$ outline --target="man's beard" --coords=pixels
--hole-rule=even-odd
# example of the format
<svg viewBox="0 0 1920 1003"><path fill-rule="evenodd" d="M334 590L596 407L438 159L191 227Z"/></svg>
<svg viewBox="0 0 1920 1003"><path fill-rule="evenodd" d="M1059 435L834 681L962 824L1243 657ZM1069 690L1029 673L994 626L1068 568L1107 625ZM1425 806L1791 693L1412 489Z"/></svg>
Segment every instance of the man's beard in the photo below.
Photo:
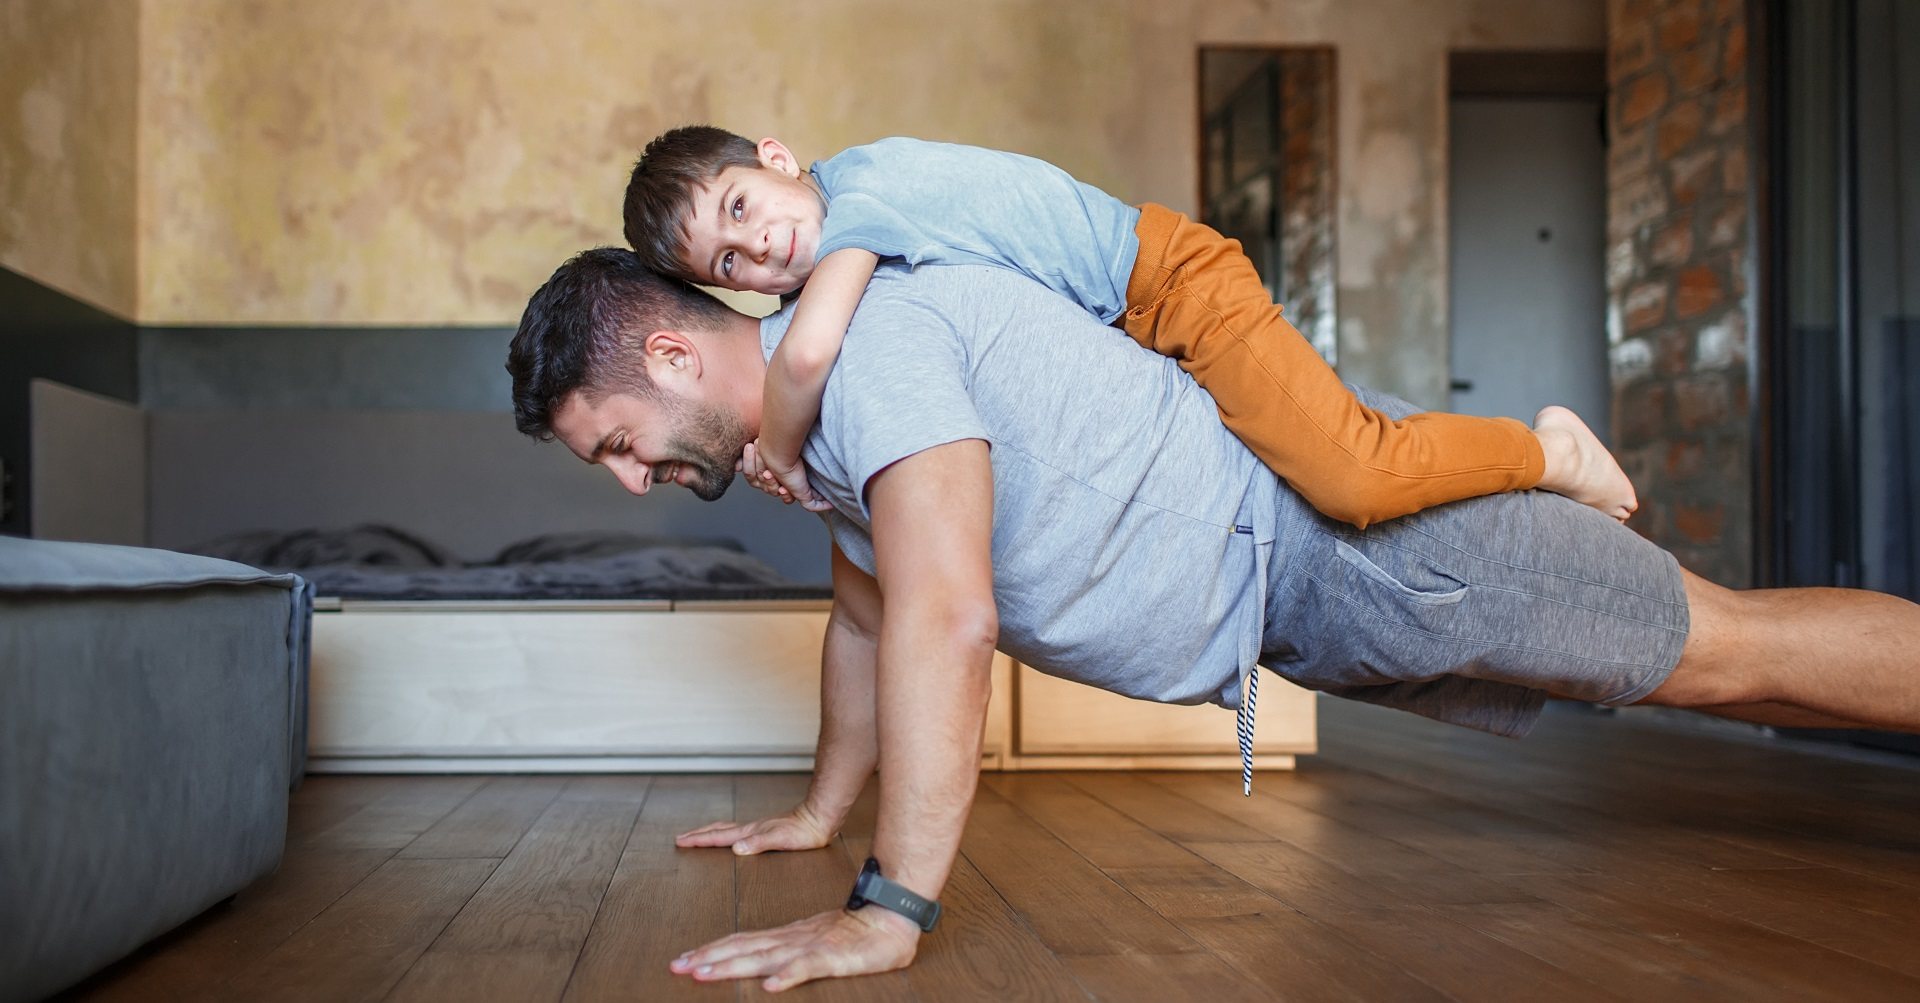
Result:
<svg viewBox="0 0 1920 1003"><path fill-rule="evenodd" d="M714 405L677 401L671 406L676 429L665 444L672 461L687 466L695 475L686 487L704 501L716 501L725 494L736 474L735 466L752 435L737 414Z"/></svg>

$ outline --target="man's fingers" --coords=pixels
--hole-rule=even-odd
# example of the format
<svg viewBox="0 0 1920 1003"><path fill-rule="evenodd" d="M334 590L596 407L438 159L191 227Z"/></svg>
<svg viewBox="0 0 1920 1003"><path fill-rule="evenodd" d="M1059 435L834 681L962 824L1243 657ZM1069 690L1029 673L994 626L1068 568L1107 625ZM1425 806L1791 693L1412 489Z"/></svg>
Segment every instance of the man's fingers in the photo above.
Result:
<svg viewBox="0 0 1920 1003"><path fill-rule="evenodd" d="M730 979L770 975L786 967L807 949L804 944L784 939L761 948L697 966L693 972L696 979L707 980Z"/></svg>
<svg viewBox="0 0 1920 1003"><path fill-rule="evenodd" d="M797 834L790 827L782 827L744 835L731 844L735 853L741 855L751 855L770 850L790 850L801 843Z"/></svg>
<svg viewBox="0 0 1920 1003"><path fill-rule="evenodd" d="M675 843L683 847L730 847L739 855L755 854L769 850L784 850L813 847L820 845L811 833L784 816L750 823L717 822L677 835Z"/></svg>
<svg viewBox="0 0 1920 1003"><path fill-rule="evenodd" d="M733 827L714 831L684 834L675 840L680 846L729 847L738 855L749 855L772 849L786 849L789 841L776 839L769 834L752 832L749 827Z"/></svg>
<svg viewBox="0 0 1920 1003"><path fill-rule="evenodd" d="M672 970L705 978L718 978L768 974L797 956L812 939L812 927L806 919L779 928L735 933L685 953L670 964ZM761 959L757 968L741 959Z"/></svg>
<svg viewBox="0 0 1920 1003"><path fill-rule="evenodd" d="M740 932L718 939L692 951L686 952L672 964L676 970L695 971L704 966L712 966L732 958L766 949L779 941L777 929Z"/></svg>
<svg viewBox="0 0 1920 1003"><path fill-rule="evenodd" d="M705 981L765 976L761 986L768 991L780 991L817 979L891 970L910 962L913 952L909 945L904 952L897 938L857 921L850 923L844 910L833 910L771 930L732 934L671 961L670 970Z"/></svg>
<svg viewBox="0 0 1920 1003"><path fill-rule="evenodd" d="M682 845L731 845L745 835L745 826L731 822L714 822L714 823L674 837L674 843Z"/></svg>

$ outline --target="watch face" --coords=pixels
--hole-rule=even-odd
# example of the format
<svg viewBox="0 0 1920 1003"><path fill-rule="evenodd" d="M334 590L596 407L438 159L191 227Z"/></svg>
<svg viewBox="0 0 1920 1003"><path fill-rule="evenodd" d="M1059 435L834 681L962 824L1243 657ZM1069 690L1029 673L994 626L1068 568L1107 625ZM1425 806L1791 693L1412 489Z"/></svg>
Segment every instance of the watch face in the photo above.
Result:
<svg viewBox="0 0 1920 1003"><path fill-rule="evenodd" d="M868 857L857 878L847 905L848 910L857 910L870 903L865 894L869 878L879 876L879 866L876 858Z"/></svg>

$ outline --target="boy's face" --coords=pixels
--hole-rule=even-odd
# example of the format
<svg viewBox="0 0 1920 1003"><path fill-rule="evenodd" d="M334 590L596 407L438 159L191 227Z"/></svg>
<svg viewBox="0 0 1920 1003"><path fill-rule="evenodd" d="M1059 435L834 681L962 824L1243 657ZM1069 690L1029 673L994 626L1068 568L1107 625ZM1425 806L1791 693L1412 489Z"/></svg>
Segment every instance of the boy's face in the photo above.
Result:
<svg viewBox="0 0 1920 1003"><path fill-rule="evenodd" d="M817 190L803 176L793 155L776 140L766 139L759 142L761 168L729 167L711 182L693 190L686 226L689 235L684 263L694 281L730 289L782 295L801 287L813 269L825 210Z"/></svg>

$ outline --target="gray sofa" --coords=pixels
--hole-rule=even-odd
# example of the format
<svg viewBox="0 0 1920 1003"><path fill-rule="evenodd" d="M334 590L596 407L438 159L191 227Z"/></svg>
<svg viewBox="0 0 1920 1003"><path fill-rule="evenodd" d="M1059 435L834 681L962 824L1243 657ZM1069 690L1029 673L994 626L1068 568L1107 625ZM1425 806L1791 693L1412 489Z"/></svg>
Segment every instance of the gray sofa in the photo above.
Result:
<svg viewBox="0 0 1920 1003"><path fill-rule="evenodd" d="M312 593L297 575L272 575L240 564L157 550L0 537L0 1003L39 999L84 978L276 869L284 850L288 791L303 773L306 655Z"/></svg>

